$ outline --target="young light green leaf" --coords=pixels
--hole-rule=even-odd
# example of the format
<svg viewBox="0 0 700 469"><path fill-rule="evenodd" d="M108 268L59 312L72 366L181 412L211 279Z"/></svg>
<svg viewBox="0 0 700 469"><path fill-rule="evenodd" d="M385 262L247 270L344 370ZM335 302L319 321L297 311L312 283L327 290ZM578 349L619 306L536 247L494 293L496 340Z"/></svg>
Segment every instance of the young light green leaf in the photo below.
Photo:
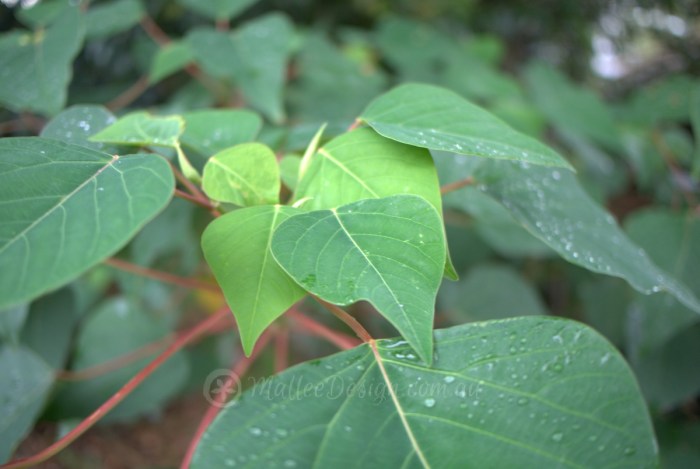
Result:
<svg viewBox="0 0 700 469"><path fill-rule="evenodd" d="M538 165L562 167L572 169L571 165L554 151L538 141L516 131L491 114L449 90L429 85L419 84L406 84L397 87L375 99L359 117L382 135L397 141L420 147L488 158L516 160Z"/></svg>
<svg viewBox="0 0 700 469"><path fill-rule="evenodd" d="M208 157L225 149L236 145L253 141L257 136L262 126L262 120L256 113L244 110L213 109L188 112L182 115L185 122L185 130L181 137L182 145L191 148L202 155Z"/></svg>
<svg viewBox="0 0 700 469"><path fill-rule="evenodd" d="M166 161L155 155L130 155L124 158L113 156L75 145L38 137L8 138L0 140L0 215L0 271L16 273L0 276L0 309L23 302L68 282L118 250L148 221L167 205L173 193L174 182L171 170Z"/></svg>
<svg viewBox="0 0 700 469"><path fill-rule="evenodd" d="M409 194L377 199L366 199L329 210L320 210L293 216L278 227L272 239L272 253L281 266L305 289L329 302L345 306L363 299L372 303L416 349L419 356L429 364L432 358L432 328L435 299L445 264L445 240L441 218L434 206L421 197Z"/></svg>
<svg viewBox="0 0 700 469"><path fill-rule="evenodd" d="M179 3L188 8L213 20L229 20L257 2L259 0L209 0L205 1L197 0L178 0Z"/></svg>
<svg viewBox="0 0 700 469"><path fill-rule="evenodd" d="M100 3L88 9L86 20L86 36L90 39L95 39L106 38L127 30L138 24L145 13L143 6L139 0L114 0L107 3Z"/></svg>
<svg viewBox="0 0 700 469"><path fill-rule="evenodd" d="M306 172L311 162L313 157L316 153L320 144L320 141L327 126L327 124L323 123L318 130L314 135L309 144L306 148L300 162L298 174L298 179L302 179Z"/></svg>
<svg viewBox="0 0 700 469"><path fill-rule="evenodd" d="M632 373L618 351L592 329L572 321L543 317L528 317L464 325L435 332L436 359L430 368L416 361L414 352L399 340L378 340L375 352L367 345L289 369L245 392L212 423L196 450L191 468L227 467L252 461L255 466L314 468L337 467L403 467L420 468L491 467L534 469L546 467L592 468L597 467L653 468L658 466L658 452L649 414Z"/></svg>
<svg viewBox="0 0 700 469"><path fill-rule="evenodd" d="M39 29L35 32L31 33L17 31L8 33L0 37L0 83L5 83L0 88L0 103L15 111L33 111L44 114L51 115L58 113L64 107L67 97L67 88L72 75L72 62L82 46L84 31L82 16L77 7L64 8L56 20L46 29Z"/></svg>
<svg viewBox="0 0 700 469"><path fill-rule="evenodd" d="M202 188L211 199L241 206L275 204L279 202L279 193L281 187L279 169L274 152L266 146L259 143L248 143L235 146L220 152L211 157L204 168Z"/></svg>
<svg viewBox="0 0 700 469"><path fill-rule="evenodd" d="M556 169L498 160L482 160L477 162L473 175L481 190L501 203L519 223L553 249L564 259L592 271L625 279L633 287L639 291L648 294L666 290L691 309L700 312L700 301L683 285L654 264L643 250L634 244L619 227L612 216L590 198L579 184L574 174ZM454 155L455 163L469 157Z"/></svg>
<svg viewBox="0 0 700 469"><path fill-rule="evenodd" d="M190 63L194 61L194 53L188 44L183 41L173 41L160 48L153 59L149 75L149 83L156 83L166 77L180 70Z"/></svg>
<svg viewBox="0 0 700 469"><path fill-rule="evenodd" d="M224 293L228 304L236 318L244 350L247 355L251 353L258 337L273 321L304 296L305 292L275 262L270 249L274 229L281 223L296 213L295 208L277 205L250 207L234 211L218 218L209 224L202 237L202 247L204 255Z"/></svg>
<svg viewBox="0 0 700 469"><path fill-rule="evenodd" d="M0 463L6 462L12 454L16 446L27 434L40 414L53 382L54 371L39 357L29 349L21 346L0 345L0 401L2 405L0 409Z"/></svg>
<svg viewBox="0 0 700 469"><path fill-rule="evenodd" d="M283 156L279 163L280 171L280 176L284 185L292 191L296 189L298 181L298 177L300 170L302 158L293 154Z"/></svg>
<svg viewBox="0 0 700 469"><path fill-rule="evenodd" d="M95 142L104 142L123 145L144 146L158 146L176 148L178 144L178 140L184 129L184 120L179 116L170 116L166 117L154 116L146 112L140 111L127 114L119 119L108 127L93 135L89 140Z"/></svg>

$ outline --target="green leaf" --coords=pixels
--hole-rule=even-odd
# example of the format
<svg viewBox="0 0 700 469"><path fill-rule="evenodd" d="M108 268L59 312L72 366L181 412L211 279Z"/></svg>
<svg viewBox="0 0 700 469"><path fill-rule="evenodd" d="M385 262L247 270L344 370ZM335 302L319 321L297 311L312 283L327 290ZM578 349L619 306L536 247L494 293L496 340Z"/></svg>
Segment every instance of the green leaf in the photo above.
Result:
<svg viewBox="0 0 700 469"><path fill-rule="evenodd" d="M217 78L229 78L233 76L238 65L236 63L236 50L231 35L212 28L203 27L190 30L187 34L185 40L192 50L198 63L205 73ZM206 2L197 2L203 4Z"/></svg>
<svg viewBox="0 0 700 469"><path fill-rule="evenodd" d="M181 144L193 149L204 156L210 156L232 146L253 141L260 131L262 124L261 118L253 112L242 110L212 110L191 111L182 115L185 122L185 130L181 137Z"/></svg>
<svg viewBox="0 0 700 469"><path fill-rule="evenodd" d="M109 126L92 136L89 140L95 142L104 142L116 144L136 146L159 146L173 148L178 147L178 140L184 129L184 120L179 116L172 116L164 117L154 116L142 110L125 115Z"/></svg>
<svg viewBox="0 0 700 469"><path fill-rule="evenodd" d="M151 64L151 68L149 74L149 83L155 83L180 70L190 63L194 61L194 53L186 42L180 41L173 41L160 48L156 54Z"/></svg>
<svg viewBox="0 0 700 469"><path fill-rule="evenodd" d="M214 200L244 206L274 204L279 202L280 184L279 167L274 152L266 146L259 143L246 143L224 150L211 157L204 168L202 188L209 197Z"/></svg>
<svg viewBox="0 0 700 469"><path fill-rule="evenodd" d="M75 332L83 311L79 308L76 294L72 287L65 287L40 298L31 304L26 322L21 333L21 342L32 349L51 367L56 370L65 369Z"/></svg>
<svg viewBox="0 0 700 469"><path fill-rule="evenodd" d="M144 9L139 0L114 0L110 2L98 4L90 8L87 13L86 20L86 37L90 39L97 39L106 38L127 30L138 24L145 13Z"/></svg>
<svg viewBox="0 0 700 469"><path fill-rule="evenodd" d="M6 462L12 454L16 446L29 432L43 407L53 381L53 370L49 367L32 351L24 347L5 346L0 346L0 401L2 405L0 409L0 463Z"/></svg>
<svg viewBox="0 0 700 469"><path fill-rule="evenodd" d="M277 205L251 207L234 211L218 218L209 224L202 237L202 247L205 257L224 293L227 301L236 318L244 350L248 356L251 352L258 337L273 321L304 296L305 292L279 267L272 256L270 249L273 231L278 225L296 213L295 208Z"/></svg>
<svg viewBox="0 0 700 469"><path fill-rule="evenodd" d="M122 297L113 297L99 305L85 321L77 338L71 370L80 371L116 359L164 338L170 331L164 318L156 319ZM153 356L148 356L124 365L113 371L93 378L69 383L60 389L48 412L53 418L64 419L85 416L93 411L149 363ZM102 418L101 422L129 421L140 415L156 410L176 394L187 382L189 367L184 352L178 352L153 373L112 411Z"/></svg>
<svg viewBox="0 0 700 469"><path fill-rule="evenodd" d="M285 113L283 107L283 90L286 82L287 60L289 53L289 46L294 32L292 23L284 15L277 13L271 13L246 23L233 34L233 42L236 54L227 60L234 60L234 77L249 105L265 114L272 122L281 123L285 118Z"/></svg>
<svg viewBox="0 0 700 469"><path fill-rule="evenodd" d="M230 19L237 15L257 2L259 0L209 0L205 1L197 0L178 0L178 3L202 15L214 20Z"/></svg>
<svg viewBox="0 0 700 469"><path fill-rule="evenodd" d="M445 264L445 239L441 217L432 205L422 198L414 195L399 195L380 199L366 199L329 210L320 210L293 216L278 227L272 239L272 253L281 266L302 286L310 292L329 302L340 305L347 305L362 300L371 302L416 349L418 354L425 362L430 363L432 358L432 328L435 299Z"/></svg>
<svg viewBox="0 0 700 469"><path fill-rule="evenodd" d="M695 147L694 152L692 170L692 176L696 181L700 181L700 84L697 84L694 89L691 97L690 108L690 115L694 138Z"/></svg>
<svg viewBox="0 0 700 469"><path fill-rule="evenodd" d="M429 202L442 215L442 203L437 173L431 156L426 150L399 143L385 138L368 128L360 128L337 137L317 151L312 158L299 183L295 193L295 200L309 199L303 207L313 209L330 209L363 199L386 197L399 194L411 194L420 196ZM446 275L451 278L457 278L449 259L446 263Z"/></svg>
<svg viewBox="0 0 700 469"><path fill-rule="evenodd" d="M575 85L568 80L566 76L549 66L539 63L528 66L525 71L525 77L534 101L537 106L546 116L554 127L591 140L613 151L621 150L621 144L615 121L610 110L596 94L589 90Z"/></svg>
<svg viewBox="0 0 700 469"><path fill-rule="evenodd" d="M687 288L654 264L643 250L634 244L619 227L612 216L601 207L582 189L573 173L556 169L498 160L481 160L475 167L473 174L481 190L501 203L519 223L568 261L592 271L625 279L633 287L646 295L665 290L690 308L700 313L700 302ZM454 155L455 162L469 157Z"/></svg>
<svg viewBox="0 0 700 469"><path fill-rule="evenodd" d="M467 276L457 283L443 283L437 299L441 309L446 309L451 315L461 323L467 320L473 321L493 319L502 319L516 316L548 314L546 309L536 292L515 270L507 266L491 265L486 264L473 267Z"/></svg>
<svg viewBox="0 0 700 469"><path fill-rule="evenodd" d="M296 189L298 182L298 177L300 170L302 158L297 155L290 154L285 156L279 161L280 176L285 186L292 191Z"/></svg>
<svg viewBox="0 0 700 469"><path fill-rule="evenodd" d="M102 106L96 105L78 105L67 108L49 121L42 130L40 136L54 139L110 153L115 153L114 148L98 142L90 142L88 138L116 121L116 117L108 110Z"/></svg>
<svg viewBox="0 0 700 469"><path fill-rule="evenodd" d="M385 138L368 128L361 128L336 137L317 151L312 158L295 192L295 200L309 198L304 207L312 209L328 209L367 198L378 198L401 194L412 194L424 197L440 214L442 209L439 183L436 170L429 152L423 149L402 144Z"/></svg>
<svg viewBox="0 0 700 469"><path fill-rule="evenodd" d="M375 353L366 345L290 369L243 393L235 404L224 409L208 429L194 455L192 469L250 464L262 467L429 467L434 468L477 467L532 468L555 467L623 467L650 468L658 466L658 450L648 412L633 376L621 355L595 331L572 321L543 317L529 317L464 325L435 332L436 358L431 368L416 362L413 351L397 340L378 340Z"/></svg>
<svg viewBox="0 0 700 469"><path fill-rule="evenodd" d="M537 141L514 130L495 116L467 101L458 95L448 90L428 85L416 84L408 84L399 86L375 99L359 117L382 135L397 141L434 150L441 150L460 154L499 159L518 160L534 164L572 169L569 163L554 151Z"/></svg>
<svg viewBox="0 0 700 469"><path fill-rule="evenodd" d="M30 8L20 8L15 10L15 14L18 20L27 26L33 29L37 29L41 27L45 27L50 24L64 12L67 8L71 8L70 3L62 0L44 0L38 2Z"/></svg>
<svg viewBox="0 0 700 469"><path fill-rule="evenodd" d="M40 29L32 33L16 31L8 33L0 37L0 83L11 84L13 86L0 86L0 103L15 111L32 111L48 115L57 114L65 104L67 97L67 90L72 74L72 63L82 46L84 31L81 15L77 8L72 7L65 9L55 21L46 29Z"/></svg>
<svg viewBox="0 0 700 469"><path fill-rule="evenodd" d="M15 345L18 343L18 338L26 319L28 311L28 304L20 304L0 312L0 347L4 342Z"/></svg>
<svg viewBox="0 0 700 469"><path fill-rule="evenodd" d="M166 161L156 155L131 155L121 158L78 146L38 137L8 138L0 140L0 217L0 271L16 273L0 277L0 309L23 302L66 283L120 249L144 224L167 205L173 192L174 182L171 170Z"/></svg>

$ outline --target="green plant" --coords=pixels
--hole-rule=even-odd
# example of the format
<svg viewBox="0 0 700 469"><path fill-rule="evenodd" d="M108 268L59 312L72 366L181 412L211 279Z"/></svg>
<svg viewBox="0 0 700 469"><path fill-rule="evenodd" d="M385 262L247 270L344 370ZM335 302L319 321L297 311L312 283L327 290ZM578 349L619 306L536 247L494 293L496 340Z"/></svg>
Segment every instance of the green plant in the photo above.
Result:
<svg viewBox="0 0 700 469"><path fill-rule="evenodd" d="M687 237L683 219L662 211L637 219L627 235L608 212L587 193L568 160L533 136L546 115L564 142L591 159L576 162L581 173L605 166L597 149L622 152L624 144L609 108L544 65L531 65L524 74L539 110L534 118L518 85L475 56L462 62L462 50L442 49L449 65L443 76L424 77L420 62L403 63L387 31L410 27L399 20L385 24L378 46L406 78L444 85L407 83L383 92L387 80L377 70L363 76L354 60L337 56L326 39L310 36L300 54L301 78L290 98L301 125L287 125L283 95L293 24L277 12L245 23L230 33L222 31L228 20L254 2L180 3L218 22L220 29L196 28L180 40L170 41L135 0L118 0L81 10L57 1L23 13L36 31L10 33L0 39L0 73L27 77L14 87L0 86L0 99L9 109L53 116L36 136L0 139L0 296L1 322L0 371L3 380L0 458L7 459L50 400L46 415L60 421L95 412L46 452L10 467L40 462L65 447L99 419L127 420L172 397L193 375L203 379L217 362L209 351L205 368L181 349L221 327L233 311L244 354L222 381L182 464L198 467L255 466L577 467L612 466L653 467L658 463L657 444L648 408L628 364L612 343L581 322L541 315L494 319L544 313L543 305L513 271L498 266L474 270L464 282L442 285L444 278L456 281L466 262L450 259L448 213L467 213L479 222L479 237L500 252L560 258L593 273L619 278L650 299L641 300L645 321L655 321L649 308L657 298L682 312L663 323L663 331L640 340L639 356L695 323L700 304L695 293L672 275L677 251L648 256L629 236L648 246L644 233L669 226ZM117 117L100 105L76 105L65 109L70 64L84 41L128 31L138 22L160 44L136 93L178 71L194 78L185 94L152 113L137 109ZM271 342L286 352L290 323L345 350L297 365L253 386L239 381ZM436 297L457 309L496 285L478 322L434 329ZM171 309L217 310L190 329L168 339L181 317ZM495 80L492 87L455 87L464 66ZM71 372L87 382L51 386L70 357ZM204 273L187 276L164 271L195 272L203 259L196 245L201 233L201 250L217 284ZM201 292L187 303L161 285L167 283ZM244 99L251 110L213 109L213 105ZM513 126L447 88L497 109ZM305 61L333 64L325 81ZM247 388L219 413L233 385ZM316 102L337 86L336 76L346 80L330 101ZM595 277L587 286L596 297L605 286ZM117 109L134 94L132 88L111 103ZM145 367L144 359L166 344L167 348ZM674 137L656 133L663 149ZM18 123L31 127L33 120L20 114ZM158 281L141 283L132 273ZM328 311L345 324L328 322ZM79 323L81 332L74 344L71 338ZM116 283L119 294L104 293ZM222 293L228 306L217 307ZM582 112L570 114L569 102Z"/></svg>

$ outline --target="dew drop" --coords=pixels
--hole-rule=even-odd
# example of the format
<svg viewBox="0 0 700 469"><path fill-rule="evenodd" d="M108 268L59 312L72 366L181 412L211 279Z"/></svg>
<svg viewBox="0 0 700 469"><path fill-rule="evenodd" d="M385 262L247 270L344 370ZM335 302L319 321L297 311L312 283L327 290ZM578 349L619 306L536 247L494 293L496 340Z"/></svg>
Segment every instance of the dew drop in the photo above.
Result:
<svg viewBox="0 0 700 469"><path fill-rule="evenodd" d="M526 405L529 401L527 398L519 398L517 402L518 405L522 406Z"/></svg>
<svg viewBox="0 0 700 469"><path fill-rule="evenodd" d="M448 384L453 382L455 381L455 377L453 376L445 376L443 380L444 380L444 382Z"/></svg>
<svg viewBox="0 0 700 469"><path fill-rule="evenodd" d="M423 402L426 407L430 408L434 407L436 403L435 399L431 398L426 398Z"/></svg>
<svg viewBox="0 0 700 469"><path fill-rule="evenodd" d="M636 453L636 448L629 446L624 449L624 453L626 456L630 456Z"/></svg>
<svg viewBox="0 0 700 469"><path fill-rule="evenodd" d="M559 432L552 434L552 440L556 442L561 442L564 436L563 433Z"/></svg>
<svg viewBox="0 0 700 469"><path fill-rule="evenodd" d="M249 430L250 433L254 436L259 436L262 434L262 430L260 428L256 427L251 427Z"/></svg>
<svg viewBox="0 0 700 469"><path fill-rule="evenodd" d="M297 465L296 461L289 459L284 461L284 467L293 468L297 466Z"/></svg>

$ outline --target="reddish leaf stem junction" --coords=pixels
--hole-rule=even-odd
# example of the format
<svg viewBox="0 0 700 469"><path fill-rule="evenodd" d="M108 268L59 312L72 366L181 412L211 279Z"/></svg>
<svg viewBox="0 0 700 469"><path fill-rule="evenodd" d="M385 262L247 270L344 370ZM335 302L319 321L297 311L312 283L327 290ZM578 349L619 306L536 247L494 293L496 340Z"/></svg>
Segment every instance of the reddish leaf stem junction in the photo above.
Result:
<svg viewBox="0 0 700 469"><path fill-rule="evenodd" d="M226 401L231 391L239 378L244 375L257 358L269 341L271 337L271 333L268 329L261 337L250 356L243 358L234 364L222 385L218 387L219 392L215 395L212 403L201 420L189 445L180 467L181 469L185 469L189 468L197 446L206 430L224 406Z"/></svg>
<svg viewBox="0 0 700 469"><path fill-rule="evenodd" d="M308 317L300 312L296 308L292 308L285 313L292 318L301 328L301 330L326 340L330 343L336 346L342 350L349 350L361 344L362 342L354 338L336 331Z"/></svg>
<svg viewBox="0 0 700 469"><path fill-rule="evenodd" d="M316 301L327 309L352 329L355 333L363 342L368 343L374 340L367 330L352 316L341 308L333 304L327 302L316 296L311 295Z"/></svg>
<svg viewBox="0 0 700 469"><path fill-rule="evenodd" d="M47 448L33 456L17 460L0 466L3 469L16 469L29 467L44 462L65 448L83 434L105 415L115 407L159 367L174 354L187 345L200 337L229 315L228 307L222 309L182 334L160 355L153 360L118 391L70 432Z"/></svg>

